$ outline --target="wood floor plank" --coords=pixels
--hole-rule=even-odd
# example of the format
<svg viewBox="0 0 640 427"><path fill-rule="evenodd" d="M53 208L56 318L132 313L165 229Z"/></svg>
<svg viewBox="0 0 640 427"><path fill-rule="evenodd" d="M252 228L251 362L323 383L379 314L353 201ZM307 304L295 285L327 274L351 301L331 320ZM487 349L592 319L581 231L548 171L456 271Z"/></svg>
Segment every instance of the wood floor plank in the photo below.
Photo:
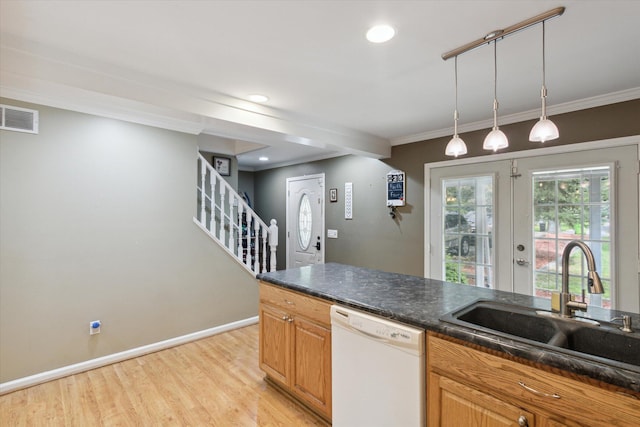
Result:
<svg viewBox="0 0 640 427"><path fill-rule="evenodd" d="M170 426L237 426L241 427L260 426L328 426L325 422L301 407L288 397L265 383L263 373L258 366L258 325L253 325L176 347L71 376L0 396L0 426L84 426L136 426L147 425Z"/></svg>

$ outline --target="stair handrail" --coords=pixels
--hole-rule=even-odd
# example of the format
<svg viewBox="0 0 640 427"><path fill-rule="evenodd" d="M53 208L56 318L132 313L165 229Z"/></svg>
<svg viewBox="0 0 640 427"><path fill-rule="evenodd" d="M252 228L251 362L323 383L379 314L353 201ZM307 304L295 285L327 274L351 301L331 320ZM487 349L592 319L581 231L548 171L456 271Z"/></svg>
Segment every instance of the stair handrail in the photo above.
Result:
<svg viewBox="0 0 640 427"><path fill-rule="evenodd" d="M200 174L197 186L200 203L199 219L194 217L194 221L218 243L250 272L255 276L258 273L276 270L276 254L278 242L278 229L276 219L271 219L269 227L249 205L202 155L198 153L199 170Z"/></svg>

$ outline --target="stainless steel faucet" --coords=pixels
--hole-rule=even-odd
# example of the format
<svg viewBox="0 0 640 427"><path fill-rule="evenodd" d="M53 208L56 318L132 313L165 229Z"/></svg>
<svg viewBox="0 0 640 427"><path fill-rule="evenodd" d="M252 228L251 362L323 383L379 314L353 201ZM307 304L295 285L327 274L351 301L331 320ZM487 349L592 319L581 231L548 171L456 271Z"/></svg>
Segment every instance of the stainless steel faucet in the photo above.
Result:
<svg viewBox="0 0 640 427"><path fill-rule="evenodd" d="M600 278L596 270L594 255L590 249L584 242L577 240L573 240L565 246L562 257L562 291L553 293L551 305L553 311L558 313L563 317L573 317L576 310L587 311L587 306L584 296L584 289L582 295L582 301L574 301L572 296L569 291L569 260L571 251L575 247L579 247L582 251L587 261L588 275L588 284L587 288L589 293L601 294L605 292Z"/></svg>

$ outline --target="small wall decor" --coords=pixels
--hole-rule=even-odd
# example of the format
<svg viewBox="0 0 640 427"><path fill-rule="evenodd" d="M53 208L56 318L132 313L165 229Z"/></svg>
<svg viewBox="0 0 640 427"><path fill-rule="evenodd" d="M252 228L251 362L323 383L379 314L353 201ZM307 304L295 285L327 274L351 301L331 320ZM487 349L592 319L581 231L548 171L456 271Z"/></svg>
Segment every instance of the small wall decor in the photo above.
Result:
<svg viewBox="0 0 640 427"><path fill-rule="evenodd" d="M402 171L396 170L388 172L386 177L387 185L387 206L390 207L405 206L405 173Z"/></svg>
<svg viewBox="0 0 640 427"><path fill-rule="evenodd" d="M230 176L230 169L231 160L230 158L213 156L213 164L214 168L220 175L225 176Z"/></svg>
<svg viewBox="0 0 640 427"><path fill-rule="evenodd" d="M330 202L332 202L333 203L338 201L338 189L336 188L332 188L329 190Z"/></svg>

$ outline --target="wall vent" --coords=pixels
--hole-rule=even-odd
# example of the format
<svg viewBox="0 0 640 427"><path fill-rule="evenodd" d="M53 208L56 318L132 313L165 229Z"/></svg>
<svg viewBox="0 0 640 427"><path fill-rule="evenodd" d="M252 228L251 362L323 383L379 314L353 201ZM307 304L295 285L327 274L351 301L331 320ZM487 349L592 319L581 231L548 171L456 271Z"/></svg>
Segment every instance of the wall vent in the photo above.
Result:
<svg viewBox="0 0 640 427"><path fill-rule="evenodd" d="M1 115L0 116L0 129L38 134L38 112L39 111L0 104Z"/></svg>

